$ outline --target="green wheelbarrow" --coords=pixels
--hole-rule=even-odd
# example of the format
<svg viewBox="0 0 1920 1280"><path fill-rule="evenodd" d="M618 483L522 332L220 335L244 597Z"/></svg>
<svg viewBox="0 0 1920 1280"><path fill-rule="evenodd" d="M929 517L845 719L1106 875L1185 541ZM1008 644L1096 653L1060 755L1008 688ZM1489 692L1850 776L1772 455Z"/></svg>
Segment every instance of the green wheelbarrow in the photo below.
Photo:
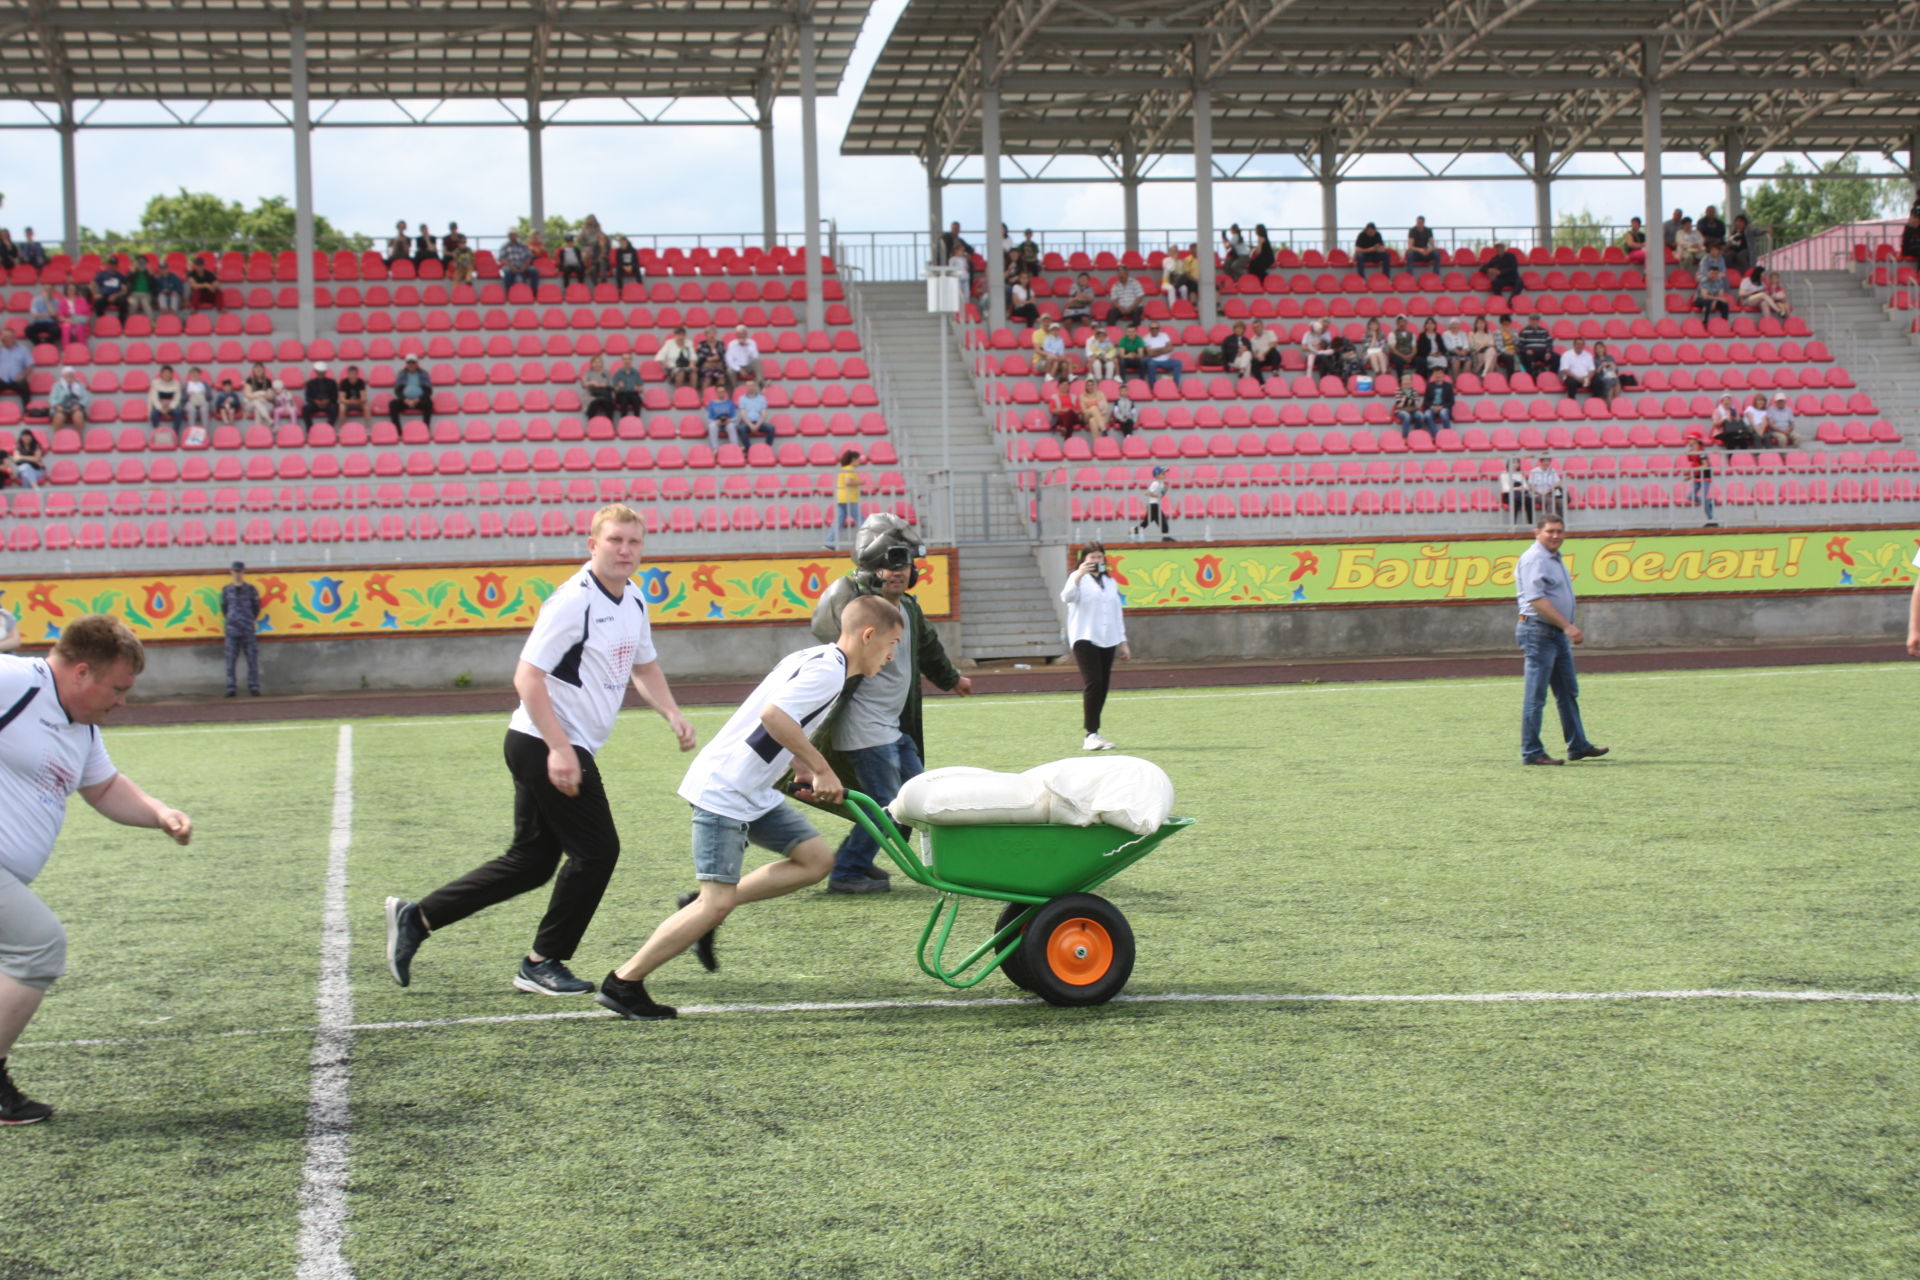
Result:
<svg viewBox="0 0 1920 1280"><path fill-rule="evenodd" d="M1108 825L1001 824L921 827L926 855L917 855L903 832L872 798L849 790L845 807L908 877L941 893L920 936L917 958L922 971L954 988L972 988L999 967L1013 983L1058 1006L1086 1006L1107 1002L1125 986L1135 961L1132 928L1117 906L1090 891L1145 856L1194 820L1176 817L1143 837ZM950 965L946 954L962 897L1005 902L992 937Z"/></svg>

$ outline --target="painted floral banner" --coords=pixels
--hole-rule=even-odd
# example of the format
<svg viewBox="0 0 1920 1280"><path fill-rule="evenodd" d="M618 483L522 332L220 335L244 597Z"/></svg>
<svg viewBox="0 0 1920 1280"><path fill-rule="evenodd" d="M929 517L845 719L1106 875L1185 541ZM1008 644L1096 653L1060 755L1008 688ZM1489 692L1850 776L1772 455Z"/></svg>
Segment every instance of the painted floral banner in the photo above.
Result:
<svg viewBox="0 0 1920 1280"><path fill-rule="evenodd" d="M261 634L271 636L340 636L382 631L409 633L517 630L530 625L542 601L581 565L576 563L308 570L256 569L247 576L262 594ZM852 567L843 557L775 556L659 561L645 565L633 578L657 627L806 621L827 587ZM28 644L56 639L65 623L91 612L121 616L145 640L171 641L211 638L221 635L220 590L231 579L224 573L162 573L141 575L50 578L0 576L0 608L16 614ZM918 562L919 576L914 593L929 618L953 618L955 553L934 552Z"/></svg>
<svg viewBox="0 0 1920 1280"><path fill-rule="evenodd" d="M1215 546L1119 546L1107 555L1128 609L1170 611L1512 599L1514 565L1530 538ZM1581 597L1636 596L1909 588L1920 528L1750 533L1570 536L1562 551Z"/></svg>

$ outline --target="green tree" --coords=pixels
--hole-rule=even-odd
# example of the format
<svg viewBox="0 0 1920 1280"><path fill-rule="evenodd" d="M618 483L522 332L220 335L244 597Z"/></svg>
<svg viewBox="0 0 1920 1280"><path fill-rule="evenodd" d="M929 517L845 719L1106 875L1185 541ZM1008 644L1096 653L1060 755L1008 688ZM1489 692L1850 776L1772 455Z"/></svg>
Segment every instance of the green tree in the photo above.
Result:
<svg viewBox="0 0 1920 1280"><path fill-rule="evenodd" d="M1601 216L1583 207L1579 210L1562 212L1555 221L1554 244L1559 247L1580 248L1590 247L1603 248L1609 244L1608 229Z"/></svg>
<svg viewBox="0 0 1920 1280"><path fill-rule="evenodd" d="M551 248L557 249L567 235L577 231L581 221L569 219L559 215L550 214L545 217L542 233L544 242ZM524 240L529 236L532 225L530 217L522 216L517 220L515 228Z"/></svg>
<svg viewBox="0 0 1920 1280"><path fill-rule="evenodd" d="M138 230L127 232L82 230L82 244L92 251L187 252L234 250L288 251L294 247L296 214L289 201L282 196L262 197L252 209L205 192L190 192L183 188L176 195L156 195L147 202ZM315 248L322 250L369 248L371 239L338 231L323 216L315 214Z"/></svg>
<svg viewBox="0 0 1920 1280"><path fill-rule="evenodd" d="M1904 178L1875 178L1861 173L1858 158L1847 156L1821 165L1816 172L1823 175L1847 175L1812 180L1797 170L1791 161L1784 163L1779 175L1765 183L1746 200L1743 208L1751 226L1772 229L1772 243L1778 246L1796 242L1831 228L1885 216L1900 210L1910 189Z"/></svg>

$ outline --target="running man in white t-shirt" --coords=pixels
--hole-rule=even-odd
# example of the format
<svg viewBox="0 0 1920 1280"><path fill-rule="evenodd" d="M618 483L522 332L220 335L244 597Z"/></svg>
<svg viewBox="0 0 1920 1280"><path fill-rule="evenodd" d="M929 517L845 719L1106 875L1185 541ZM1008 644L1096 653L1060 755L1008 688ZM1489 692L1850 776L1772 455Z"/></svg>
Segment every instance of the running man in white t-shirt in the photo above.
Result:
<svg viewBox="0 0 1920 1280"><path fill-rule="evenodd" d="M842 611L839 641L790 654L765 678L693 762L677 792L691 804L693 861L700 892L681 896L678 911L658 926L637 953L602 981L596 1002L624 1017L639 1020L674 1018L677 1010L650 998L643 980L666 961L693 947L703 966L714 970L713 932L737 905L793 893L823 880L833 867L834 849L797 810L786 805L776 785L791 765L798 788L828 803L840 803L847 790L807 735L822 724L852 676L874 677L890 660L904 628L900 608L877 595L855 597ZM782 856L742 876L745 849L750 842Z"/></svg>
<svg viewBox="0 0 1920 1280"><path fill-rule="evenodd" d="M64 823L67 799L76 792L108 819L123 825L160 828L182 846L192 838L189 816L156 800L112 766L98 727L124 700L144 666L144 647L124 622L106 615L90 615L67 625L46 660L0 656L0 1125L22 1125L49 1119L53 1108L26 1097L11 1081L7 1064L12 1047L39 1006L48 987L65 972L67 936L59 920L29 887L48 859Z"/></svg>
<svg viewBox="0 0 1920 1280"><path fill-rule="evenodd" d="M589 527L589 563L559 585L543 604L515 669L514 684L521 700L505 735L505 759L515 785L514 839L505 853L415 903L395 896L386 899L388 969L399 985L410 986L412 958L429 933L554 880L553 892L530 952L520 962L512 984L521 991L557 996L592 994L594 984L574 977L567 967L602 898L620 854L620 840L595 759L610 735L630 681L642 700L667 720L682 752L695 747L695 731L681 715L654 651L644 599L628 580L639 566L645 529L637 512L618 503L599 510Z"/></svg>

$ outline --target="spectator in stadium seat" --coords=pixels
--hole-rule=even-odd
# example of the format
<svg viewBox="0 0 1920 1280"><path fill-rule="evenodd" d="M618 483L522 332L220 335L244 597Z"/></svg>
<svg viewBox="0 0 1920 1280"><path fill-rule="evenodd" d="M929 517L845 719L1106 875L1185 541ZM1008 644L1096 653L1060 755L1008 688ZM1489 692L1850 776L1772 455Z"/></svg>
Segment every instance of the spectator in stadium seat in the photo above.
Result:
<svg viewBox="0 0 1920 1280"><path fill-rule="evenodd" d="M1564 514L1564 494L1561 477L1548 455L1541 455L1528 473L1528 485L1536 517L1551 515L1557 518Z"/></svg>
<svg viewBox="0 0 1920 1280"><path fill-rule="evenodd" d="M1752 234L1748 220L1744 214L1735 216L1727 233L1724 248L1725 263L1730 270L1746 271L1754 266L1752 252Z"/></svg>
<svg viewBox="0 0 1920 1280"><path fill-rule="evenodd" d="M1442 334L1442 345L1446 354L1448 371L1456 376L1470 368L1472 361L1472 349L1469 337L1458 317L1449 320Z"/></svg>
<svg viewBox="0 0 1920 1280"><path fill-rule="evenodd" d="M1743 412L1735 403L1733 393L1728 392L1721 395L1715 405L1710 418L1708 438L1728 450L1741 450L1751 448L1756 443L1747 426Z"/></svg>
<svg viewBox="0 0 1920 1280"><path fill-rule="evenodd" d="M733 338L727 345L725 353L725 363L731 382L736 383L746 380L763 380L759 365L761 354L745 324L736 326Z"/></svg>
<svg viewBox="0 0 1920 1280"><path fill-rule="evenodd" d="M1407 316L1402 315L1395 318L1392 328L1388 335L1388 360L1393 373L1403 376L1416 366L1419 348L1419 336L1413 329ZM1336 362L1328 368L1327 372L1338 373L1338 367Z"/></svg>
<svg viewBox="0 0 1920 1280"><path fill-rule="evenodd" d="M1118 349L1106 327L1101 325L1094 325L1090 329L1085 351L1086 370L1089 380L1113 379L1119 376Z"/></svg>
<svg viewBox="0 0 1920 1280"><path fill-rule="evenodd" d="M1467 337L1471 369L1482 377L1498 369L1499 345L1484 315L1475 317Z"/></svg>
<svg viewBox="0 0 1920 1280"><path fill-rule="evenodd" d="M1229 333L1222 341L1220 348L1222 368L1242 376L1250 376L1252 365L1252 351L1247 335L1247 324L1243 321L1234 321Z"/></svg>
<svg viewBox="0 0 1920 1280"><path fill-rule="evenodd" d="M622 359L618 367L611 373L615 413L622 416L640 414L642 406L642 377L633 355L630 351Z"/></svg>
<svg viewBox="0 0 1920 1280"><path fill-rule="evenodd" d="M541 227L530 227L524 240L536 263L543 259L551 260Z"/></svg>
<svg viewBox="0 0 1920 1280"><path fill-rule="evenodd" d="M1079 411L1079 398L1073 393L1069 376L1063 372L1048 387L1045 397L1050 417L1051 429L1060 434L1063 440L1070 439L1073 432L1085 425Z"/></svg>
<svg viewBox="0 0 1920 1280"><path fill-rule="evenodd" d="M1518 353L1521 366L1527 373L1536 377L1541 373L1555 366L1556 354L1551 334L1538 314L1533 314L1518 335Z"/></svg>
<svg viewBox="0 0 1920 1280"><path fill-rule="evenodd" d="M1716 270L1726 275L1727 267L1722 246L1717 242L1708 242L1701 257L1698 269L1702 274Z"/></svg>
<svg viewBox="0 0 1920 1280"><path fill-rule="evenodd" d="M184 385L185 392L184 401L185 420L188 427L197 427L204 430L211 426L212 387L203 368L194 367L189 369Z"/></svg>
<svg viewBox="0 0 1920 1280"><path fill-rule="evenodd" d="M1091 320L1097 294L1089 273L1081 271L1076 278L1072 292L1063 304L1062 318L1069 322Z"/></svg>
<svg viewBox="0 0 1920 1280"><path fill-rule="evenodd" d="M49 396L50 412L50 429L57 430L64 426L78 430L84 428L91 397L90 387L72 366L65 366L52 387Z"/></svg>
<svg viewBox="0 0 1920 1280"><path fill-rule="evenodd" d="M1723 320L1729 316L1728 290L1724 272L1717 268L1709 269L1699 281L1693 300L1693 305L1703 320L1716 315Z"/></svg>
<svg viewBox="0 0 1920 1280"><path fill-rule="evenodd" d="M1072 371L1064 327L1060 321L1056 320L1044 327L1044 337L1038 350L1040 365L1039 374L1044 379L1068 378Z"/></svg>
<svg viewBox="0 0 1920 1280"><path fill-rule="evenodd" d="M386 265L390 268L400 260L411 260L412 242L408 230L408 223L404 220L396 221L394 234L389 238L385 254Z"/></svg>
<svg viewBox="0 0 1920 1280"><path fill-rule="evenodd" d="M708 402L705 409L705 421L708 448L718 450L722 443L739 443L736 433L737 406L729 396L723 394L717 396Z"/></svg>
<svg viewBox="0 0 1920 1280"><path fill-rule="evenodd" d="M1724 246L1727 235L1727 225L1720 217L1715 206L1708 205L1694 226L1708 247Z"/></svg>
<svg viewBox="0 0 1920 1280"><path fill-rule="evenodd" d="M1767 411L1767 424L1762 442L1769 447L1798 447L1798 442L1795 427L1795 416L1784 393L1776 392Z"/></svg>
<svg viewBox="0 0 1920 1280"><path fill-rule="evenodd" d="M1437 319L1429 317L1424 320L1417 339L1413 369L1422 375L1430 377L1434 371L1448 368L1449 358Z"/></svg>
<svg viewBox="0 0 1920 1280"><path fill-rule="evenodd" d="M627 236L621 235L616 238L612 259L614 282L617 288L623 288L628 279L638 283L644 281L644 272L637 253Z"/></svg>
<svg viewBox="0 0 1920 1280"><path fill-rule="evenodd" d="M595 354L588 361L582 371L580 379L580 389L587 416L612 418L614 412L613 390L611 378L605 367L603 355Z"/></svg>
<svg viewBox="0 0 1920 1280"><path fill-rule="evenodd" d="M467 237L459 230L457 222L449 221L447 230L440 239L440 255L443 266L451 269L458 260L460 253L468 248Z"/></svg>
<svg viewBox="0 0 1920 1280"><path fill-rule="evenodd" d="M1417 216L1414 225L1408 230L1405 253L1405 263L1409 270L1420 272L1437 270L1441 264L1441 255L1433 245L1433 231L1426 225L1424 216Z"/></svg>
<svg viewBox="0 0 1920 1280"><path fill-rule="evenodd" d="M400 428L400 418L406 413L418 413L425 424L431 425L433 406L433 387L427 372L421 368L417 358L409 356L405 360L401 369L395 376L393 394L389 404L389 418L396 430Z"/></svg>
<svg viewBox="0 0 1920 1280"><path fill-rule="evenodd" d="M368 415L368 386L357 365L346 366L344 375L339 381L338 388L342 415L344 421L363 421Z"/></svg>
<svg viewBox="0 0 1920 1280"><path fill-rule="evenodd" d="M1189 300L1191 294L1198 289L1200 269L1196 243L1185 247L1178 245L1171 246L1163 262L1163 287L1170 297L1183 301Z"/></svg>
<svg viewBox="0 0 1920 1280"><path fill-rule="evenodd" d="M18 246L13 240L9 229L0 226L0 270L10 271L19 264L20 259Z"/></svg>
<svg viewBox="0 0 1920 1280"><path fill-rule="evenodd" d="M30 394L29 376L33 363L33 353L30 345L19 340L10 329L0 328L0 396L10 393L18 396L23 412L29 402Z"/></svg>
<svg viewBox="0 0 1920 1280"><path fill-rule="evenodd" d="M1690 505L1703 506L1706 527L1717 527L1711 486L1712 466L1708 443L1704 433L1696 428L1689 431L1685 438L1685 456L1686 474L1690 484L1688 501Z"/></svg>
<svg viewBox="0 0 1920 1280"><path fill-rule="evenodd" d="M1764 446L1770 426L1767 399L1764 392L1755 392L1742 412L1741 419L1752 442L1752 447Z"/></svg>
<svg viewBox="0 0 1920 1280"><path fill-rule="evenodd" d="M1593 392L1597 364L1593 352L1587 349L1584 339L1576 337L1569 349L1560 355L1557 370L1564 385L1567 398L1576 401L1581 391Z"/></svg>
<svg viewBox="0 0 1920 1280"><path fill-rule="evenodd" d="M1234 223L1221 237L1221 254L1224 272L1236 280L1247 273L1250 263L1250 252L1247 239L1238 224Z"/></svg>
<svg viewBox="0 0 1920 1280"><path fill-rule="evenodd" d="M674 329L660 346L655 358L663 366L669 386L694 386L696 371L696 359L694 346L689 341L684 327Z"/></svg>
<svg viewBox="0 0 1920 1280"><path fill-rule="evenodd" d="M1691 272L1697 267L1705 253L1706 243L1690 217L1683 217L1679 229L1675 234L1673 247L1678 265L1683 269Z"/></svg>
<svg viewBox="0 0 1920 1280"><path fill-rule="evenodd" d="M1030 278L1022 271L1014 275L1007 291L1008 315L1010 320L1017 320L1032 327L1040 323L1040 312L1032 290Z"/></svg>
<svg viewBox="0 0 1920 1280"><path fill-rule="evenodd" d="M572 282L584 282L587 269L586 259L577 242L576 236L570 233L566 235L562 245L554 258L561 280L562 286Z"/></svg>
<svg viewBox="0 0 1920 1280"><path fill-rule="evenodd" d="M1902 260L1920 260L1920 186L1917 185L1914 199L1902 233L1899 255Z"/></svg>
<svg viewBox="0 0 1920 1280"><path fill-rule="evenodd" d="M1356 238L1354 249L1354 258L1357 272L1364 280L1370 267L1384 274L1391 270L1391 255L1385 246L1384 239L1373 222L1368 222Z"/></svg>
<svg viewBox="0 0 1920 1280"><path fill-rule="evenodd" d="M1664 247L1670 249L1676 248L1679 232L1682 226L1690 221L1685 215L1683 209L1676 207L1672 212L1670 219L1662 225Z"/></svg>
<svg viewBox="0 0 1920 1280"><path fill-rule="evenodd" d="M586 282L595 285L606 281L609 271L610 247L608 238L602 229L597 216L589 214L582 220L577 235L577 244L582 256Z"/></svg>
<svg viewBox="0 0 1920 1280"><path fill-rule="evenodd" d="M1617 246L1624 251L1630 262L1645 263L1647 236L1640 217L1635 216L1630 219L1629 226L1616 242Z"/></svg>
<svg viewBox="0 0 1920 1280"><path fill-rule="evenodd" d="M1025 229L1023 238L1012 250L1012 257L1019 263L1019 270L1031 278L1037 278L1042 274L1043 256L1041 248L1034 239L1034 232L1030 229Z"/></svg>
<svg viewBox="0 0 1920 1280"><path fill-rule="evenodd" d="M204 257L190 267L187 277L189 292L189 305L194 309L210 308L214 310L222 309L223 299L217 274Z"/></svg>
<svg viewBox="0 0 1920 1280"><path fill-rule="evenodd" d="M1122 265L1109 292L1109 322L1139 325L1144 315L1145 288L1132 277L1128 269Z"/></svg>
<svg viewBox="0 0 1920 1280"><path fill-rule="evenodd" d="M775 444L775 431L768 414L768 401L755 382L750 379L742 383L736 398L738 427L743 450L750 445L753 436L760 435L771 449Z"/></svg>
<svg viewBox="0 0 1920 1280"><path fill-rule="evenodd" d="M537 292L539 284L539 274L532 249L520 239L518 229L507 232L507 239L498 256L498 261L501 267L503 287L510 290L515 284L524 283Z"/></svg>
<svg viewBox="0 0 1920 1280"><path fill-rule="evenodd" d="M49 283L42 283L39 291L30 301L25 336L28 345L57 345L61 340L61 293L56 285Z"/></svg>
<svg viewBox="0 0 1920 1280"><path fill-rule="evenodd" d="M150 385L147 400L151 428L157 430L164 425L169 427L177 434L184 423L184 388L171 366L162 366Z"/></svg>
<svg viewBox="0 0 1920 1280"><path fill-rule="evenodd" d="M1429 430L1434 433L1452 428L1454 408L1457 402L1457 389L1447 368L1443 367L1435 370L1428 378L1426 388L1421 401L1421 407L1427 417Z"/></svg>
<svg viewBox="0 0 1920 1280"><path fill-rule="evenodd" d="M1518 256L1504 243L1495 243L1495 256L1487 263L1485 270L1489 276L1489 296L1501 296L1516 297L1525 291L1525 286L1520 273Z"/></svg>
<svg viewBox="0 0 1920 1280"><path fill-rule="evenodd" d="M1248 273L1263 282L1266 276L1273 268L1276 258L1275 252L1271 244L1268 231L1263 224L1256 224L1251 254L1248 264Z"/></svg>
<svg viewBox="0 0 1920 1280"><path fill-rule="evenodd" d="M1249 343L1252 354L1253 376L1261 377L1279 371L1282 365L1281 334L1276 330L1267 328L1262 320L1256 319L1253 323L1249 336Z"/></svg>
<svg viewBox="0 0 1920 1280"><path fill-rule="evenodd" d="M1532 520L1532 497L1527 481L1527 472L1520 456L1509 458L1498 479L1501 504L1506 509L1510 520L1516 523Z"/></svg>
<svg viewBox="0 0 1920 1280"><path fill-rule="evenodd" d="M264 426L272 423L276 387L264 364L255 361L243 384L243 396L248 410L253 414L256 424Z"/></svg>
<svg viewBox="0 0 1920 1280"><path fill-rule="evenodd" d="M30 429L23 429L16 440L12 461L16 478L22 486L31 489L36 488L45 480L47 471L46 452L38 436ZM70 393L76 393L81 397L76 417L75 402L70 400L63 405L56 399L50 429L56 430L65 425L78 429L84 424L87 387L73 375L73 370L69 367L67 385ZM56 396L61 384L56 384Z"/></svg>
<svg viewBox="0 0 1920 1280"><path fill-rule="evenodd" d="M1183 369L1180 359L1172 353L1172 337L1163 331L1157 321L1149 321L1148 331L1143 340L1146 350L1145 376L1150 389L1156 384L1161 375L1172 376L1177 386Z"/></svg>
<svg viewBox="0 0 1920 1280"><path fill-rule="evenodd" d="M1090 376L1083 380L1078 405L1081 420L1094 438L1104 437L1112 420L1112 406L1098 380Z"/></svg>
<svg viewBox="0 0 1920 1280"><path fill-rule="evenodd" d="M1360 344L1360 356L1365 367L1376 378L1384 376L1390 372L1387 335L1378 318L1374 317L1367 320Z"/></svg>
<svg viewBox="0 0 1920 1280"><path fill-rule="evenodd" d="M280 379L276 378L272 382L271 417L268 426L277 431L281 426L292 427L300 423L301 399Z"/></svg>
<svg viewBox="0 0 1920 1280"><path fill-rule="evenodd" d="M130 300L126 277L117 265L117 255L107 255L99 271L92 277L91 302L94 316L98 318L110 310L115 312L123 324L128 319Z"/></svg>
<svg viewBox="0 0 1920 1280"><path fill-rule="evenodd" d="M48 258L45 247L36 240L34 227L28 226L24 228L24 236L20 243L20 259L22 264L38 269L46 266Z"/></svg>
<svg viewBox="0 0 1920 1280"><path fill-rule="evenodd" d="M155 304L159 312L167 314L177 313L181 310L185 300L186 284L182 276L171 265L163 265L161 270L154 278L154 294Z"/></svg>
<svg viewBox="0 0 1920 1280"><path fill-rule="evenodd" d="M1593 346L1594 366L1592 388L1595 394L1606 400L1611 400L1619 394L1625 376L1621 370L1606 341L1597 341Z"/></svg>
<svg viewBox="0 0 1920 1280"><path fill-rule="evenodd" d="M1128 323L1118 346L1120 373L1122 379L1145 376L1147 353L1144 338L1140 335L1138 324Z"/></svg>
<svg viewBox="0 0 1920 1280"><path fill-rule="evenodd" d="M1762 280L1761 290L1753 301L1764 314L1774 318L1783 319L1791 315L1794 309L1778 272L1764 272L1762 268L1754 267L1748 278Z"/></svg>
<svg viewBox="0 0 1920 1280"><path fill-rule="evenodd" d="M1036 371L1044 379L1045 346L1051 331L1048 323L1040 323L1033 326L1028 335L1033 363Z"/></svg>
<svg viewBox="0 0 1920 1280"><path fill-rule="evenodd" d="M212 416L217 423L230 425L236 424L243 409L243 402L237 383L231 374L223 374L217 385L212 404Z"/></svg>
<svg viewBox="0 0 1920 1280"><path fill-rule="evenodd" d="M1137 408L1132 400L1122 390L1112 403L1110 422L1110 430L1124 438L1129 436L1137 429L1138 421Z"/></svg>
<svg viewBox="0 0 1920 1280"><path fill-rule="evenodd" d="M78 283L71 283L66 288L60 302L61 340L63 344L85 344L90 340L92 323L95 313L89 289Z"/></svg>
<svg viewBox="0 0 1920 1280"><path fill-rule="evenodd" d="M973 248L964 238L961 233L961 223L954 221L947 232L942 234L939 261L949 262L957 256L968 257L973 253Z"/></svg>
<svg viewBox="0 0 1920 1280"><path fill-rule="evenodd" d="M1498 318L1493 334L1496 353L1496 363L1500 371L1511 374L1520 367L1519 341L1520 329L1511 315L1503 315Z"/></svg>
<svg viewBox="0 0 1920 1280"><path fill-rule="evenodd" d="M1415 380L1409 376L1398 385L1392 409L1392 415L1403 437L1408 436L1413 428L1432 433L1431 420L1423 408L1421 394L1415 385Z"/></svg>
<svg viewBox="0 0 1920 1280"><path fill-rule="evenodd" d="M135 254L126 281L129 309L131 313L152 316L154 311L155 278L145 254Z"/></svg>
<svg viewBox="0 0 1920 1280"><path fill-rule="evenodd" d="M1334 370L1335 358L1327 323L1322 317L1312 320L1302 335L1299 346L1306 363L1308 373L1316 378L1330 373Z"/></svg>
<svg viewBox="0 0 1920 1280"><path fill-rule="evenodd" d="M438 258L437 240L431 233L427 224L420 224L414 242L412 260L416 268L428 261Z"/></svg>
<svg viewBox="0 0 1920 1280"><path fill-rule="evenodd" d="M726 359L727 344L719 338L717 327L709 326L704 332L695 349L695 365L699 383L702 388L713 387L730 388Z"/></svg>
<svg viewBox="0 0 1920 1280"><path fill-rule="evenodd" d="M329 423L337 427L340 421L340 399L338 382L329 375L328 366L325 362L314 362L311 376L307 378L304 389L301 417L303 429L310 431L315 418L323 418ZM431 396L429 391L426 406L422 411L423 420L431 422ZM397 429L398 412L394 414Z"/></svg>
<svg viewBox="0 0 1920 1280"><path fill-rule="evenodd" d="M450 284L471 284L475 275L474 252L462 237L462 242L457 250L445 253L445 277ZM447 239L451 237L451 231L448 237L442 239L443 251Z"/></svg>

